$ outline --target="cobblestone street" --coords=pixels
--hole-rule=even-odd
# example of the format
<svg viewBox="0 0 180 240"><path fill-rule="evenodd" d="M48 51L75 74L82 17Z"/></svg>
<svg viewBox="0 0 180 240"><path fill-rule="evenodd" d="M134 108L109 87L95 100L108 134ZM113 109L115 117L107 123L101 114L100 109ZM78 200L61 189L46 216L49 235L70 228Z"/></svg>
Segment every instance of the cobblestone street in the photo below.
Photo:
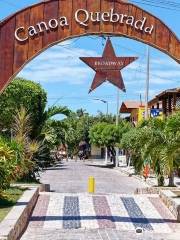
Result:
<svg viewBox="0 0 180 240"><path fill-rule="evenodd" d="M100 194L113 193L133 193L137 187L143 187L148 186L136 179L131 178L123 174L116 170L109 168L105 168L91 165L91 162L84 162L86 163L80 162L71 161L69 162L65 162L62 166L58 166L50 169L43 173L41 177L41 182L44 183L50 184L51 188L51 191L59 192L64 193L62 192L69 193L74 193L87 192L87 185L89 176L93 176L96 181L96 193Z"/></svg>
<svg viewBox="0 0 180 240"><path fill-rule="evenodd" d="M51 184L51 188L52 192L48 193L41 193L32 215L27 229L21 240L36 240L65 239L63 240L102 239L113 240L120 239L124 240L135 239L143 239L147 240L154 239L178 239L177 237L180 232L180 228L174 217L161 201L158 195L134 195L133 193L136 188L146 186L142 182L132 177L128 177L116 170L96 167L94 166L88 166L80 162L69 162L59 167L48 170L42 174L42 182ZM91 195L87 193L87 180L90 175L95 177L97 186L95 194ZM142 228L143 234L136 234L136 228Z"/></svg>

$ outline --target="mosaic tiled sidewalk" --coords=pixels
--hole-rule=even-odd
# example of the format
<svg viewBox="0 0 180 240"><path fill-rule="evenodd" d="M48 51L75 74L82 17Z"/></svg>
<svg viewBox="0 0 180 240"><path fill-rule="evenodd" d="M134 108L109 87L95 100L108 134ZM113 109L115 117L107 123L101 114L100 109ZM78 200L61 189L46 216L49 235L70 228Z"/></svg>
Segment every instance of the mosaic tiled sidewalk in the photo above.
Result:
<svg viewBox="0 0 180 240"><path fill-rule="evenodd" d="M179 228L179 224L175 220L173 216L167 208L166 208L157 195L125 195L121 194L105 195L72 194L51 193L42 193L40 196L29 223L29 228L50 229L48 230L59 229L113 229L125 231L133 231L140 226L145 231L161 233L170 233L174 232Z"/></svg>

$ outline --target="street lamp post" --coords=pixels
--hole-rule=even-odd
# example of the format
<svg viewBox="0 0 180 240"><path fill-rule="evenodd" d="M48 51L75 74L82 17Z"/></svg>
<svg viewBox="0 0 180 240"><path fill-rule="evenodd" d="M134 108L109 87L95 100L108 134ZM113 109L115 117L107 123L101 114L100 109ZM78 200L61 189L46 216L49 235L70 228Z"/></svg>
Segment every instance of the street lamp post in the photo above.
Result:
<svg viewBox="0 0 180 240"><path fill-rule="evenodd" d="M108 101L102 99L96 98L93 100L104 102L102 103L106 104L106 116L108 116L109 106Z"/></svg>
<svg viewBox="0 0 180 240"><path fill-rule="evenodd" d="M109 105L108 101L101 99L97 98L93 100L100 101L105 104L106 104L106 116L108 116L109 109ZM107 166L108 160L108 151L106 146L105 151L105 163Z"/></svg>

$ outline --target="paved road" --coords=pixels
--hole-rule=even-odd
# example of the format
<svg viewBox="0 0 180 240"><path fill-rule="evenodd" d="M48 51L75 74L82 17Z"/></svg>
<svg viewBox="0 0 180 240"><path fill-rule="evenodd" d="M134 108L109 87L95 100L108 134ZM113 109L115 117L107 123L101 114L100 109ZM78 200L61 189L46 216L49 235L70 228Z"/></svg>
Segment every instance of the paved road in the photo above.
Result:
<svg viewBox="0 0 180 240"><path fill-rule="evenodd" d="M137 234L133 232L129 231L123 231L111 229L106 229L84 230L55 230L57 231L51 230L34 230L34 229L25 234L24 237L20 240L179 240L179 233L163 234L159 233L145 232L141 234Z"/></svg>
<svg viewBox="0 0 180 240"><path fill-rule="evenodd" d="M52 191L58 192L75 193L83 192L87 192L88 177L91 176L95 177L96 181L96 193L101 193L105 194L110 193L133 193L137 187L147 186L138 179L131 178L121 173L117 170L95 166L89 166L88 163L78 162L70 161L72 162L65 163L61 166L49 169L42 175L41 182L44 183L50 183Z"/></svg>
<svg viewBox="0 0 180 240"><path fill-rule="evenodd" d="M145 186L141 181L124 175L117 170L102 168L95 166L88 166L81 162L70 162L48 170L42 174L42 182L51 184L52 192L46 193L41 193L37 203L30 219L28 227L21 240L89 240L128 240L132 239L137 240L179 240L180 230L179 224L175 221L174 217L164 205L157 195L133 195L135 188ZM96 179L96 193L92 195L87 193L87 180L92 174ZM140 227L144 233L138 235L135 230Z"/></svg>

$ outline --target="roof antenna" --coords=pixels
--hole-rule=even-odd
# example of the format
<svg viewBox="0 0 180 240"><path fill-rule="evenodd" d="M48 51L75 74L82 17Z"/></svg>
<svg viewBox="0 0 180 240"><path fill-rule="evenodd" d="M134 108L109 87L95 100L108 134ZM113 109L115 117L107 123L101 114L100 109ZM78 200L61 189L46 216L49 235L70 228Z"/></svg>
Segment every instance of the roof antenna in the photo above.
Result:
<svg viewBox="0 0 180 240"><path fill-rule="evenodd" d="M141 105L139 106L142 106L142 96L140 92L140 103Z"/></svg>

